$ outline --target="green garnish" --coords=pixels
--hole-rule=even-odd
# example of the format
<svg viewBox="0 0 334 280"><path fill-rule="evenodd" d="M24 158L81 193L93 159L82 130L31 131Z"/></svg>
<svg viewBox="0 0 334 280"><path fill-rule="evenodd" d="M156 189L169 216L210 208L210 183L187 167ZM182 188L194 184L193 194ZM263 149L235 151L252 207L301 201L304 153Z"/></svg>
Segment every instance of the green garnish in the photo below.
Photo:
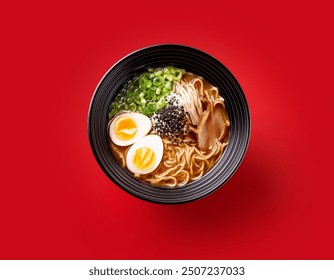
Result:
<svg viewBox="0 0 334 280"><path fill-rule="evenodd" d="M150 116L167 105L166 97L172 92L173 84L179 81L182 77L183 71L173 66L169 66L164 68L150 68L145 72L144 72L125 83L120 93L115 98L115 99L111 104L109 108L109 118L111 118L118 113L122 111L137 111L145 115Z"/></svg>

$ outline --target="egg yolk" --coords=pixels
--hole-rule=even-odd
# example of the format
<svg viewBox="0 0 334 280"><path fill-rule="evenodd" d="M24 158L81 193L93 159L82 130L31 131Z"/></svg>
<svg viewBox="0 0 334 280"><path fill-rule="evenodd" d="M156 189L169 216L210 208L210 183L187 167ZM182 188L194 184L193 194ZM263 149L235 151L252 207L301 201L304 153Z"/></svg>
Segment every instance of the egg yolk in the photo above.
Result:
<svg viewBox="0 0 334 280"><path fill-rule="evenodd" d="M126 117L122 118L120 118L115 125L115 133L118 138L122 140L128 140L133 139L136 135L138 128L137 130L137 126L135 122L132 118Z"/></svg>
<svg viewBox="0 0 334 280"><path fill-rule="evenodd" d="M155 152L151 149L147 147L142 147L138 149L135 152L133 159L133 163L137 169L138 168L140 170L146 170L152 167L155 162L156 158Z"/></svg>

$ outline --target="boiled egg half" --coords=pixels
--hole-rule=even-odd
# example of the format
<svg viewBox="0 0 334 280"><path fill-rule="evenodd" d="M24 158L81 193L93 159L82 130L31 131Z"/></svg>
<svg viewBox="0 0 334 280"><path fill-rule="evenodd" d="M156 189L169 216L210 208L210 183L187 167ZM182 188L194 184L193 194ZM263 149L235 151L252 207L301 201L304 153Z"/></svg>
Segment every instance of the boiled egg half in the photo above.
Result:
<svg viewBox="0 0 334 280"><path fill-rule="evenodd" d="M131 145L136 142L144 136L150 132L152 125L151 120L146 116L142 114L132 112L134 113L123 113L119 115L112 119L109 127L109 134L111 139L114 144L121 146L127 146Z"/></svg>
<svg viewBox="0 0 334 280"><path fill-rule="evenodd" d="M126 159L127 168L136 175L141 174L147 174L151 172L157 168L160 163L162 159L163 153L163 143L161 138L157 135L147 135L142 138L130 147L127 154Z"/></svg>

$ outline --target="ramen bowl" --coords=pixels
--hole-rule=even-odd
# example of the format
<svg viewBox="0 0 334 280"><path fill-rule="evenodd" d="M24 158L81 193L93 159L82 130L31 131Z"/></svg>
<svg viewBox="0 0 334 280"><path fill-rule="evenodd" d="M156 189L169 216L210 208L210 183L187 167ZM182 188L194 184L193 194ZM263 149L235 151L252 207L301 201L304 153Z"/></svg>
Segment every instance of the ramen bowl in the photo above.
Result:
<svg viewBox="0 0 334 280"><path fill-rule="evenodd" d="M204 197L212 193L224 185L235 172L241 163L247 150L250 136L250 117L249 110L245 96L238 82L228 69L219 61L207 53L191 47L179 45L157 45L138 50L126 56L109 69L96 88L91 101L88 118L88 132L91 148L98 163L106 175L118 186L132 195L147 201L165 204L172 204L190 202ZM200 76L219 89L219 93L223 97L230 121L229 142L218 162L204 176L181 187L171 188L163 188L138 180L118 163L110 148L108 128L109 118L108 113L110 104L126 82L130 80L134 75L142 72L149 68L165 67L163 66L174 66L188 71Z"/></svg>

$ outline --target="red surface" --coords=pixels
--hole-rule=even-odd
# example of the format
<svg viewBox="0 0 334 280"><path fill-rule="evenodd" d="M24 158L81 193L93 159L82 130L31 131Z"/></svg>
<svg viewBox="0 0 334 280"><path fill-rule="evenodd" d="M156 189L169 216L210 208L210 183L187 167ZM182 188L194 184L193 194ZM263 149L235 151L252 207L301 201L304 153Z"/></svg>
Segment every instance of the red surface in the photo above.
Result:
<svg viewBox="0 0 334 280"><path fill-rule="evenodd" d="M139 1L134 5L125 1L85 4L55 3L22 1L3 4L1 8L1 103L0 254L1 259L334 259L333 224L334 217L333 150L333 22L329 2L282 1L272 4L268 2L206 1L201 4L172 1L160 4L156 1ZM239 81L248 99L252 118L252 133L249 149L243 162L235 175L223 188L206 198L189 204L170 206L148 203L131 196L112 184L99 167L90 149L86 128L89 103L95 88L104 73L117 61L127 54L139 48L159 43L177 43L196 47L214 56L227 66Z"/></svg>

